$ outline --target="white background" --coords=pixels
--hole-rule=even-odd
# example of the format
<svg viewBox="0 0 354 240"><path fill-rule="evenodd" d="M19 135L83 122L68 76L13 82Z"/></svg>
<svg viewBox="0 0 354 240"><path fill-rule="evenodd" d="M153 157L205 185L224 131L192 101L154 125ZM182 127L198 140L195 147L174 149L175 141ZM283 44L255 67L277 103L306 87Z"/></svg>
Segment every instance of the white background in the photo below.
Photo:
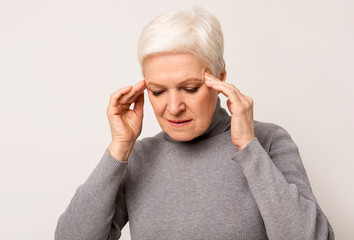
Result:
<svg viewBox="0 0 354 240"><path fill-rule="evenodd" d="M110 94L124 86L135 83L142 79L136 55L137 40L143 27L156 15L176 7L187 7L198 5L213 13L221 22L225 39L225 57L228 74L227 81L233 83L245 94L254 98L255 119L280 125L288 130L297 144L312 185L313 191L334 229L337 239L354 239L353 147L354 119L353 107L354 79L354 4L352 0L321 1L309 0L289 1L285 0L253 1L191 0L175 1L153 0L145 1L33 0L29 1L1 0L0 5L0 122L0 159L1 163L0 184L0 239L17 239L38 240L53 239L57 220L68 204L78 186L83 183L99 161L110 141L110 134L106 111ZM152 135L160 131L149 102L146 100L144 126L142 137ZM122 239L129 239L129 224L123 230Z"/></svg>

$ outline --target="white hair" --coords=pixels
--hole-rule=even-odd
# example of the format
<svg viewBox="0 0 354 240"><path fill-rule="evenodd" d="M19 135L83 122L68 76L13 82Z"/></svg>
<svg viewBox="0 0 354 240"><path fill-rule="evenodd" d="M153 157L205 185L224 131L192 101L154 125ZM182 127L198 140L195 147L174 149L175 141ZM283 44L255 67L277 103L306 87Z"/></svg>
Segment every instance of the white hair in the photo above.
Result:
<svg viewBox="0 0 354 240"><path fill-rule="evenodd" d="M190 10L172 10L157 16L144 28L138 42L138 59L141 67L143 68L143 62L146 57L157 54L170 53L189 53L195 56L205 62L211 72L216 76L220 75L224 68L223 52L224 48L223 35L220 24L217 18L210 13L199 7L195 7Z"/></svg>

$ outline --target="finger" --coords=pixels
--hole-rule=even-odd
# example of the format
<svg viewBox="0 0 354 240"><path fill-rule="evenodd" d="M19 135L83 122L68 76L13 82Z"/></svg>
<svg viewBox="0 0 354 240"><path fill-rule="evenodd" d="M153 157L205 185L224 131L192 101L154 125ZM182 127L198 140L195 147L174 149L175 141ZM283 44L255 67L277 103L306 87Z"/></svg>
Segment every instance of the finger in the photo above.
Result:
<svg viewBox="0 0 354 240"><path fill-rule="evenodd" d="M221 81L221 80L217 78L213 75L207 72L205 73L206 77L206 82L218 83L231 88L235 90L236 91L241 94L241 92L232 84L226 83L225 81Z"/></svg>
<svg viewBox="0 0 354 240"><path fill-rule="evenodd" d="M119 102L123 104L127 104L135 102L135 101L142 92L146 89L146 85L145 80L143 80L141 81L132 87L132 90L127 94L121 98Z"/></svg>
<svg viewBox="0 0 354 240"><path fill-rule="evenodd" d="M240 102L242 101L241 98L235 89L221 83L216 82L212 82L206 81L206 85L209 87L210 87L219 92L220 92L228 98L233 103Z"/></svg>
<svg viewBox="0 0 354 240"><path fill-rule="evenodd" d="M205 75L206 69L203 69L202 72L202 74L201 78L204 83L205 80Z"/></svg>
<svg viewBox="0 0 354 240"><path fill-rule="evenodd" d="M144 92L140 94L136 100L134 104L134 108L133 110L138 116L142 117L143 115L144 99Z"/></svg>
<svg viewBox="0 0 354 240"><path fill-rule="evenodd" d="M120 99L120 97L130 92L132 88L132 86L127 86L118 90L112 94L111 94L109 103L109 107L116 107L118 102L118 99Z"/></svg>
<svg viewBox="0 0 354 240"><path fill-rule="evenodd" d="M129 104L136 102L140 95L144 93L144 91L146 88L145 86L144 88L136 90L136 91L133 95L129 97L127 95L127 99L123 99Z"/></svg>
<svg viewBox="0 0 354 240"><path fill-rule="evenodd" d="M207 71L205 71L204 74L204 78L205 80L210 81L210 80L213 81L220 81L221 83L221 80L214 76L214 75Z"/></svg>
<svg viewBox="0 0 354 240"><path fill-rule="evenodd" d="M210 74L206 73L205 77L205 82L207 86L211 87L216 90L221 92L222 93L231 100L245 100L245 95L244 95L233 85L225 82L218 79L214 76Z"/></svg>

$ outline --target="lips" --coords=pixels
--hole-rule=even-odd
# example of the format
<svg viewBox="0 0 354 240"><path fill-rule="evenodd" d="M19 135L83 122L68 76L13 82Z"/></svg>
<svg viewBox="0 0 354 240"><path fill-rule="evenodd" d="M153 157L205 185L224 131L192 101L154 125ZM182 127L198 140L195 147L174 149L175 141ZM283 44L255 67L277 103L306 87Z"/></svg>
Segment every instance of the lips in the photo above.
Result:
<svg viewBox="0 0 354 240"><path fill-rule="evenodd" d="M174 127L183 127L191 123L192 119L180 120L166 119L169 124Z"/></svg>

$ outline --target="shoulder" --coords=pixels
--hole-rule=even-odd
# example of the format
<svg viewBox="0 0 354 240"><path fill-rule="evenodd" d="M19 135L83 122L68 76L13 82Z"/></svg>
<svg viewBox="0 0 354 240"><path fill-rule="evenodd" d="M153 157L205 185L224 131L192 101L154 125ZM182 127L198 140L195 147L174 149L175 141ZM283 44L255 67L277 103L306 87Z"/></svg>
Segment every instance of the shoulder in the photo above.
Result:
<svg viewBox="0 0 354 240"><path fill-rule="evenodd" d="M151 137L147 137L140 139L136 141L131 156L134 158L139 157L141 160L141 158L145 158L152 153L153 150L160 149L162 148L166 141L166 140L163 135L163 134L162 130L161 132Z"/></svg>
<svg viewBox="0 0 354 240"><path fill-rule="evenodd" d="M160 132L154 136L150 137L145 137L141 139L137 140L135 145L134 148L138 148L141 150L146 149L150 149L151 147L155 147L158 145L163 144L166 140L164 136L164 134L162 131Z"/></svg>
<svg viewBox="0 0 354 240"><path fill-rule="evenodd" d="M255 120L254 121L254 127L256 135L257 135L262 138L270 137L272 135L279 131L286 131L282 126L272 123L267 122L263 122Z"/></svg>
<svg viewBox="0 0 354 240"><path fill-rule="evenodd" d="M254 120L254 126L255 134L258 140L263 147L264 149L269 151L269 149L274 141L277 141L286 138L290 140L291 140L291 136L287 130L281 126L273 123L263 122Z"/></svg>

